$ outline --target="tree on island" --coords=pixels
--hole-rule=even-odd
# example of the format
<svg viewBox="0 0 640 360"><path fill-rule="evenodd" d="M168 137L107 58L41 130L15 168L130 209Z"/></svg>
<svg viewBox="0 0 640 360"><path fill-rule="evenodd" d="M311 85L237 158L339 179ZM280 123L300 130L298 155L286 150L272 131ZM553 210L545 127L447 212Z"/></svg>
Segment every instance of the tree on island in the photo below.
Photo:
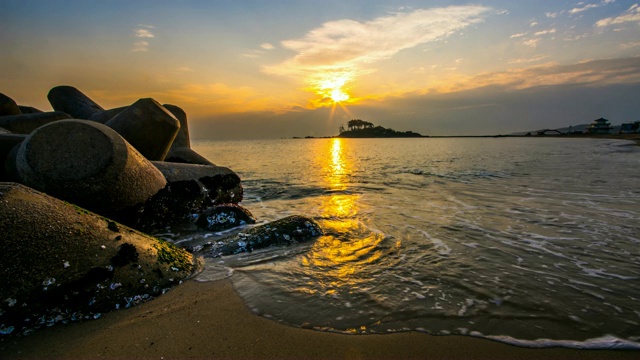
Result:
<svg viewBox="0 0 640 360"><path fill-rule="evenodd" d="M392 129L388 129L381 126L376 126L372 123L359 119L353 119L347 122L348 130L345 130L344 124L339 126L339 137L424 137L420 134L409 131L403 132L399 132Z"/></svg>

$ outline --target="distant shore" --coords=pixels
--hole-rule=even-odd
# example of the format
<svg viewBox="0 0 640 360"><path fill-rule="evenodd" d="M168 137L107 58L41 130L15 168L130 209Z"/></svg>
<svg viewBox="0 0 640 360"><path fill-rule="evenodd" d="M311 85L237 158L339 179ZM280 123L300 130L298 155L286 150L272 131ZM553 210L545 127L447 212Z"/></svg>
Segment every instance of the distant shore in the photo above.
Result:
<svg viewBox="0 0 640 360"><path fill-rule="evenodd" d="M632 134L581 134L559 135L547 135L541 136L533 135L531 136L523 135L455 135L425 136L427 135L410 137L391 137L394 138L429 138L433 139L442 138L501 138L505 137L522 138L584 138L607 139L628 140L635 141L637 145L640 145L640 133L634 133ZM323 136L321 137L307 136L303 138L305 139L334 138L343 138L339 136ZM360 137L363 138L390 138L388 137ZM304 139L300 137L293 137L293 139Z"/></svg>
<svg viewBox="0 0 640 360"><path fill-rule="evenodd" d="M58 326L40 330L28 336L3 340L0 344L0 357L4 359L37 358L76 358L179 359L192 358L223 359L574 359L578 360L599 359L634 359L638 357L638 351L614 350L581 350L558 348L535 349L518 347L479 338L460 336L434 336L413 332L379 335L347 335L295 328L252 314L238 296L229 280L203 283L190 280L156 299L129 309L112 312L97 320Z"/></svg>

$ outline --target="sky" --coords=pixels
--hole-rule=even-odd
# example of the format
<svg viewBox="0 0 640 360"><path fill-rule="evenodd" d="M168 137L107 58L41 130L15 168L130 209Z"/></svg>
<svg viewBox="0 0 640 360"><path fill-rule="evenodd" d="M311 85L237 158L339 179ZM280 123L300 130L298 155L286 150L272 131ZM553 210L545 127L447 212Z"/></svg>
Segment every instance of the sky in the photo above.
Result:
<svg viewBox="0 0 640 360"><path fill-rule="evenodd" d="M604 116L614 124L640 121L640 0L607 0L567 1L558 0L396 1L361 0L285 1L234 1L0 0L0 91L23 105L51 111L46 95L56 85L73 85L106 109L130 104L143 97L180 106L187 112L192 139L246 139L336 135L340 126L355 118L400 131L410 130L426 135L491 135L583 124Z"/></svg>

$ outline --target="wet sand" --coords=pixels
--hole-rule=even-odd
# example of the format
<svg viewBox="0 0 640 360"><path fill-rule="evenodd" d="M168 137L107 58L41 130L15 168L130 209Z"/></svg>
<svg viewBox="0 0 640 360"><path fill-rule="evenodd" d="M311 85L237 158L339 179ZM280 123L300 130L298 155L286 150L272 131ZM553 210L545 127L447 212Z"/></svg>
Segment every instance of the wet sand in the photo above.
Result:
<svg viewBox="0 0 640 360"><path fill-rule="evenodd" d="M639 351L574 350L561 348L539 349L522 348L483 339L459 336L434 336L418 333L407 333L383 335L343 335L290 327L252 314L245 306L228 279L216 282L202 283L188 281L159 298L133 308L110 313L95 321L56 326L38 331L26 337L15 338L0 342L0 359L32 358L63 358L174 359L179 358L224 359L581 359L638 359Z"/></svg>

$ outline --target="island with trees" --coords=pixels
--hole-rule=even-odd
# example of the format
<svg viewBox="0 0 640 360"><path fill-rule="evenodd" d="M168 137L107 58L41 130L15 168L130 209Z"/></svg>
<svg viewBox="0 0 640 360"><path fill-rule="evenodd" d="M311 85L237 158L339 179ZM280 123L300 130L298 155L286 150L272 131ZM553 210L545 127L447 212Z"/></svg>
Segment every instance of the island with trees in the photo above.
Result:
<svg viewBox="0 0 640 360"><path fill-rule="evenodd" d="M346 130L342 124L339 129L340 134L336 137L349 138L393 138L416 137L428 137L412 131L402 132L380 126L376 126L372 123L359 119L355 119L348 121Z"/></svg>

